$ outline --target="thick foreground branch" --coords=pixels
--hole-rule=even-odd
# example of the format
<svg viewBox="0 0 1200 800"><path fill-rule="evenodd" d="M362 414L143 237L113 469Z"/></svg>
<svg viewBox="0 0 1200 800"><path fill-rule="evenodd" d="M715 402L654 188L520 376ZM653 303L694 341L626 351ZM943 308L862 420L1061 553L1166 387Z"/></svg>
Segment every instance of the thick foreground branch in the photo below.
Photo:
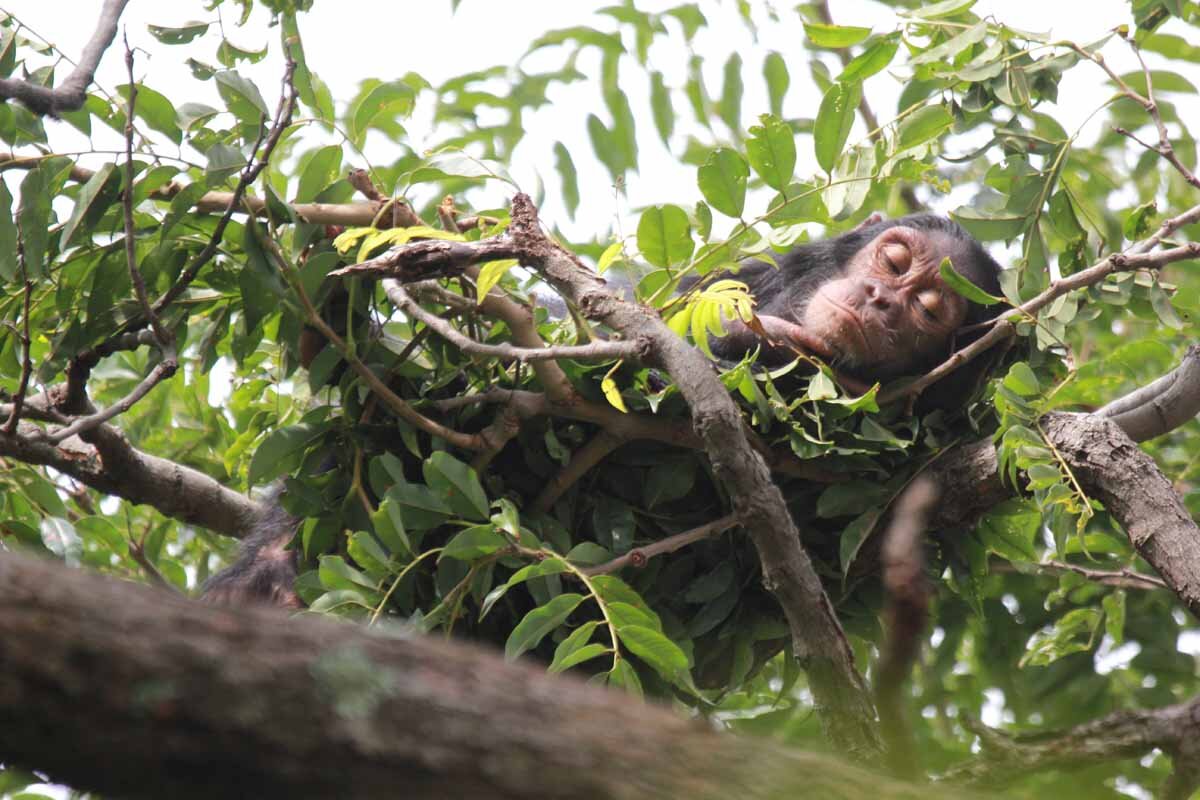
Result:
<svg viewBox="0 0 1200 800"><path fill-rule="evenodd" d="M75 787L131 797L209 798L213 797L598 798L910 798L965 797L891 781L824 756L789 750L769 741L724 735L662 709L523 664L510 664L481 649L432 637L374 635L363 628L314 618L288 618L276 610L219 610L152 590L15 554L2 554L0 569L0 762L42 771Z"/></svg>

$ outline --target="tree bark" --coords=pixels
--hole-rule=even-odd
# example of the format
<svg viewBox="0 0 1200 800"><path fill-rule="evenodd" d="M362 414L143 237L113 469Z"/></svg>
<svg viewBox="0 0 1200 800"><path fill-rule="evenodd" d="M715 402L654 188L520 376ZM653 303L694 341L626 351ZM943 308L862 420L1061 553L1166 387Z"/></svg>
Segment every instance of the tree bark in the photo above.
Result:
<svg viewBox="0 0 1200 800"><path fill-rule="evenodd" d="M213 797L600 798L695 797L933 798L965 796L898 783L821 755L788 750L773 742L719 734L698 721L572 679L551 676L529 663L510 664L474 646L391 631L384 633L316 618L290 618L272 609L219 609L11 552L0 558L0 762L38 770L75 787L133 797L209 798Z"/></svg>

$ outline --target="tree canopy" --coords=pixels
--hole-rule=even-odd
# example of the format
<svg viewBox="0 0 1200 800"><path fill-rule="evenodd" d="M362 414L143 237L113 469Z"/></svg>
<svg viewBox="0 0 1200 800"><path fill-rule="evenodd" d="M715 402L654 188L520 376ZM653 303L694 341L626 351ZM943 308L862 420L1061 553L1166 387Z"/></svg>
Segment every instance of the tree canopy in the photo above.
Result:
<svg viewBox="0 0 1200 800"><path fill-rule="evenodd" d="M40 760L27 726L102 726L130 680L164 731L189 720L221 732L209 758L248 740L264 750L255 785L305 795L303 762L361 719L389 719L390 757L428 769L438 759L396 732L406 711L436 727L438 682L396 688L393 672L461 658L458 680L500 666L466 651L423 644L403 659L357 633L307 635L299 621L260 641L280 681L320 680L277 697L330 702L330 713L280 717L319 733L290 740L250 736L258 716L223 728L191 694L163 712L162 687L212 674L190 658L243 658L220 631L271 625L259 611L234 624L217 612L163 601L161 630L144 595L100 588L8 554L21 548L87 570L192 596L276 501L296 518L303 614L473 641L522 662L663 702L743 736L760 734L897 777L1069 797L1188 796L1200 783L1196 616L1200 611L1200 426L1200 350L1194 346L1200 298L1200 181L1193 135L1200 8L1189 0L1131 0L1128 22L1094 42L1018 29L962 0L881 2L871 18L834 18L835 3L624 3L578 12L578 25L536 33L523 59L433 82L404 57L403 37L429 33L397 30L396 77L363 77L354 97L334 97L304 46L312 0L197 1L194 23L124 30L125 0L107 0L83 53L63 53L11 12L0 23L0 363L0 606L21 643L0 664L0 792L64 774L74 786L149 795L220 793L222 771L157 775L139 788L54 753ZM735 318L753 320L754 301L732 270L884 215L948 213L1005 264L997 297L942 267L952 289L1001 312L930 373L860 388L811 355L780 369L713 359L707 339ZM683 792L686 768L614 790L622 768L654 769L633 747L582 738L614 759L573 796ZM474 688L507 721L531 703L530 725L572 712L540 675L516 704ZM839 763L814 792L837 797L918 791ZM923 403L930 385L968 364L992 370L950 409ZM1081 72L1112 90L1083 120L1067 114L1059 86ZM687 166L693 182L638 190L647 207L630 207L625 189L662 158ZM331 771L349 794L373 795L393 778L353 758ZM712 54L695 46L720 19L749 31L755 46ZM491 758L512 758L503 796L539 796L536 772L499 743ZM195 90L157 85L144 56L188 60ZM84 688L61 638L71 633L89 657L117 663ZM179 674L112 619L178 644ZM800 19L806 39L782 52L758 43L759 34ZM644 719L625 706L580 714L580 727ZM679 765L707 759L720 747L680 734ZM32 691L60 679L86 715ZM92 82L98 63L125 57L124 83ZM582 762L562 761L545 775L559 797ZM83 608L75 591L103 599L76 630L67 611ZM645 711L647 752L672 723ZM270 748L303 756L273 774ZM488 25L464 3L455 24ZM796 789L777 769L765 792ZM437 771L412 780L438 797ZM246 707L235 683L212 688ZM488 742L453 761L489 758ZM498 671L504 685L521 686L524 673ZM273 84L252 78L274 63Z"/></svg>

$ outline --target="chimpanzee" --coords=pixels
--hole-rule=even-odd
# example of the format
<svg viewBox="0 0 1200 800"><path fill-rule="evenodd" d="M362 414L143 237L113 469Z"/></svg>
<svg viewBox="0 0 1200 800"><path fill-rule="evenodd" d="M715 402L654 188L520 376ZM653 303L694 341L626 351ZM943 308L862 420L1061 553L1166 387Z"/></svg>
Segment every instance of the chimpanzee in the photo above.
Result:
<svg viewBox="0 0 1200 800"><path fill-rule="evenodd" d="M780 260L778 267L759 261L746 262L737 274L757 299L757 316L769 338L763 342L758 333L740 321L726 322L727 335L713 342L713 353L725 359L739 358L756 347L762 347L761 359L768 364L789 363L800 350L820 357L840 371L862 381L883 380L928 369L946 356L957 329L987 319L994 311L968 301L947 287L938 274L942 259L949 258L955 269L989 294L999 294L999 265L962 227L947 218L924 214L889 220L873 218L853 230L834 238L798 246ZM259 603L297 607L302 604L292 587L297 571L296 552L286 549L298 522L272 501L270 510L244 541L238 561L206 582L202 597L208 602L236 604ZM962 403L959 391L942 392L943 401Z"/></svg>
<svg viewBox="0 0 1200 800"><path fill-rule="evenodd" d="M800 245L781 258L777 267L760 261L747 262L736 275L757 299L756 316L770 340L764 343L758 333L740 321L726 322L727 335L713 342L713 353L725 359L739 358L757 346L762 348L760 360L770 366L794 361L797 350L818 356L840 372L869 382L925 371L947 357L953 335L959 328L988 319L995 311L968 301L943 284L938 267L947 256L955 269L984 291L998 296L1000 266L966 230L952 220L922 213L893 220L872 220L836 238Z"/></svg>
<svg viewBox="0 0 1200 800"><path fill-rule="evenodd" d="M264 513L254 524L248 535L243 539L237 560L228 567L210 578L202 588L201 599L209 603L234 606L263 604L297 609L303 605L293 586L298 573L298 557L296 551L288 548L299 521L287 513L277 500L278 487L263 502Z"/></svg>

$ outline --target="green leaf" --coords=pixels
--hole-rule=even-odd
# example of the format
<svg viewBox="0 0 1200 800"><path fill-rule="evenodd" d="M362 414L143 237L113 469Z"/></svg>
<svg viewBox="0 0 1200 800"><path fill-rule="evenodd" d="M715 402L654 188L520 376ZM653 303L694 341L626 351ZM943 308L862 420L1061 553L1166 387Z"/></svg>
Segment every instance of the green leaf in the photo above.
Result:
<svg viewBox="0 0 1200 800"><path fill-rule="evenodd" d="M623 241L616 241L609 245L603 252L597 262L597 273L602 274L615 262L622 253L623 245Z"/></svg>
<svg viewBox="0 0 1200 800"><path fill-rule="evenodd" d="M840 49L854 45L866 39L872 33L870 28L805 22L804 26L806 33L811 41L819 47Z"/></svg>
<svg viewBox="0 0 1200 800"><path fill-rule="evenodd" d="M225 102L228 110L244 123L256 126L270 116L268 108L260 92L254 83L232 69L215 73L215 79L219 94Z"/></svg>
<svg viewBox="0 0 1200 800"><path fill-rule="evenodd" d="M652 71L650 75L651 83L651 109L656 129L664 145L669 145L669 141L674 129L675 115L672 104L671 94L665 85L662 74L657 71Z"/></svg>
<svg viewBox="0 0 1200 800"><path fill-rule="evenodd" d="M881 38L848 63L837 77L837 81L843 83L859 83L885 69L891 62L899 47L899 43L894 37Z"/></svg>
<svg viewBox="0 0 1200 800"><path fill-rule="evenodd" d="M576 168L568 150L561 142L556 142L554 148L556 167L562 181L562 194L564 203L569 215L573 218L580 202L580 195ZM484 293L480 292L481 298Z"/></svg>
<svg viewBox="0 0 1200 800"><path fill-rule="evenodd" d="M597 643L592 643L579 648L565 655L560 657L557 650L548 671L552 674L558 673L597 657L612 652L611 648Z"/></svg>
<svg viewBox="0 0 1200 800"><path fill-rule="evenodd" d="M981 21L971 27L942 43L932 47L911 59L910 63L916 65L944 61L950 61L961 52L967 48L983 40L988 32L988 21Z"/></svg>
<svg viewBox="0 0 1200 800"><path fill-rule="evenodd" d="M1027 219L1025 215L1014 215L1010 213L992 213L966 206L961 206L951 213L951 217L962 225L977 239L985 241L994 241L999 240L1010 241L1020 235L1025 226Z"/></svg>
<svg viewBox="0 0 1200 800"><path fill-rule="evenodd" d="M1040 384L1035 374L1026 362L1017 362L1011 366L1004 380L1006 386L1024 397L1037 396L1041 391Z"/></svg>
<svg viewBox="0 0 1200 800"><path fill-rule="evenodd" d="M964 12L969 9L975 4L976 0L941 0L943 1L927 5L914 11L896 11L900 16L924 19L940 19L950 17Z"/></svg>
<svg viewBox="0 0 1200 800"><path fill-rule="evenodd" d="M830 485L821 494L818 500L816 510L818 517L830 518L861 513L864 509L881 503L889 494L889 490L883 483L876 481L855 480Z"/></svg>
<svg viewBox="0 0 1200 800"><path fill-rule="evenodd" d="M411 112L415 103L415 93L412 87L400 80L379 84L366 93L349 112L351 123L351 138L361 146L369 129L373 127L379 117L385 115L391 120L407 117Z"/></svg>
<svg viewBox="0 0 1200 800"><path fill-rule="evenodd" d="M1124 591L1118 590L1102 598L1102 607L1105 613L1105 631L1118 645L1123 643L1126 617L1126 595Z"/></svg>
<svg viewBox="0 0 1200 800"><path fill-rule="evenodd" d="M322 585L329 589L353 590L357 587L363 587L373 591L377 588L375 582L358 570L347 564L341 556L331 555L324 555L319 560L318 574Z"/></svg>
<svg viewBox="0 0 1200 800"><path fill-rule="evenodd" d="M882 509L874 508L864 512L857 517L848 525L843 530L839 539L839 557L841 564L843 577L849 575L859 552L877 523L882 513Z"/></svg>
<svg viewBox="0 0 1200 800"><path fill-rule="evenodd" d="M329 145L316 151L308 161L300 178L296 198L296 202L310 202L323 190L341 177L342 145Z"/></svg>
<svg viewBox="0 0 1200 800"><path fill-rule="evenodd" d="M763 72L767 84L771 114L778 118L783 116L783 103L790 84L790 77L784 57L777 52L770 52L764 61Z"/></svg>
<svg viewBox="0 0 1200 800"><path fill-rule="evenodd" d="M463 561L471 561L491 554L509 545L507 539L495 529L490 523L465 529L454 535L447 543L438 558L450 558Z"/></svg>
<svg viewBox="0 0 1200 800"><path fill-rule="evenodd" d="M972 302L987 306L1002 302L1003 298L994 296L977 287L967 278L956 270L955 270L949 257L944 257L939 267L939 274L943 282L957 293Z"/></svg>
<svg viewBox="0 0 1200 800"><path fill-rule="evenodd" d="M694 249L689 222L686 213L678 205L652 206L643 212L638 224L637 235L638 248L645 259L655 266L666 267L684 263L690 258Z"/></svg>
<svg viewBox="0 0 1200 800"><path fill-rule="evenodd" d="M245 157L235 148L222 142L216 142L205 153L207 160L205 175L205 182L210 186L216 186L221 184L227 179L245 167L246 161Z"/></svg>
<svg viewBox="0 0 1200 800"><path fill-rule="evenodd" d="M821 103L814 126L814 147L818 163L827 173L831 173L841 154L854 122L855 114L861 98L861 88L859 83L848 84L834 83L826 93Z"/></svg>
<svg viewBox="0 0 1200 800"><path fill-rule="evenodd" d="M437 451L430 456L423 465L424 474L429 487L438 492L455 511L470 519L487 520L490 512L490 504L474 469L443 451Z"/></svg>
<svg viewBox="0 0 1200 800"><path fill-rule="evenodd" d="M51 192L49 171L44 163L28 173L21 182L20 203L17 218L22 240L27 279L35 281L45 276L45 258L48 239L49 216L51 209Z"/></svg>
<svg viewBox="0 0 1200 800"><path fill-rule="evenodd" d="M981 541L989 551L1014 562L1036 562L1038 557L1036 543L1042 523L1041 515L1028 501L1016 499L1006 502L992 509L980 522L977 530Z"/></svg>
<svg viewBox="0 0 1200 800"><path fill-rule="evenodd" d="M759 126L752 126L749 130L750 137L746 143L747 156L751 166L767 185L782 192L791 182L797 158L794 136L791 127L779 118L769 115L761 115Z"/></svg>
<svg viewBox="0 0 1200 800"><path fill-rule="evenodd" d="M662 632L662 625L660 619L648 609L622 602L610 602L607 607L609 620L619 629L626 626L640 626Z"/></svg>
<svg viewBox="0 0 1200 800"><path fill-rule="evenodd" d="M596 621L590 621L581 625L561 642L556 649L551 664L547 670L552 674L558 673L609 650L600 644L587 645L596 628L600 623ZM590 651L591 648L599 648L599 652Z"/></svg>
<svg viewBox="0 0 1200 800"><path fill-rule="evenodd" d="M142 119L152 129L167 136L171 141L177 144L182 143L182 132L177 122L176 110L168 98L160 93L142 84L138 84L136 95L134 112L136 117ZM128 100L129 88L128 83L118 87L119 95Z"/></svg>
<svg viewBox="0 0 1200 800"><path fill-rule="evenodd" d="M6 283L14 281L19 271L17 259L17 228L12 210L13 197L5 181L0 181L0 280Z"/></svg>
<svg viewBox="0 0 1200 800"><path fill-rule="evenodd" d="M709 205L730 217L739 218L743 214L749 169L744 158L734 150L727 148L718 148L712 152L705 164L698 169L698 185ZM691 245L690 235L687 242ZM668 266L653 262L660 266Z"/></svg>
<svg viewBox="0 0 1200 800"><path fill-rule="evenodd" d="M740 119L741 104L744 92L744 86L741 78L742 62L740 54L735 50L726 61L724 68L724 79L722 93L718 105L718 114L727 127L736 134L740 133L741 126Z"/></svg>
<svg viewBox="0 0 1200 800"><path fill-rule="evenodd" d="M324 426L311 424L300 424L277 429L266 436L255 451L250 463L247 478L248 484L253 485L270 480L288 471L308 444L324 433Z"/></svg>
<svg viewBox="0 0 1200 800"><path fill-rule="evenodd" d="M518 264L517 259L504 259L485 263L480 270L476 282L478 302L482 303L492 289L509 270Z"/></svg>
<svg viewBox="0 0 1200 800"><path fill-rule="evenodd" d="M663 634L650 628L634 625L617 629L621 643L660 674L665 680L674 681L680 673L686 671L688 667L687 655L673 642Z"/></svg>
<svg viewBox="0 0 1200 800"><path fill-rule="evenodd" d="M1185 324L1172 305L1170 297L1156 279L1149 290L1151 304L1159 319L1166 326L1174 330L1184 330Z"/></svg>
<svg viewBox="0 0 1200 800"><path fill-rule="evenodd" d="M106 185L116 172L116 164L109 162L98 169L81 188L72 213L63 229L60 249L66 249L85 217L94 220L108 208L113 201L115 192L105 192ZM120 186L120 178L113 181L114 186L108 188L114 189ZM98 198L103 202L97 203Z"/></svg>
<svg viewBox="0 0 1200 800"><path fill-rule="evenodd" d="M938 137L953 125L954 119L951 113L942 104L923 107L902 121L899 128L897 148L902 150L913 147Z"/></svg>
<svg viewBox="0 0 1200 800"><path fill-rule="evenodd" d="M645 695L636 671L627 660L618 660L614 665L607 678L609 686L621 688L631 695L640 699Z"/></svg>
<svg viewBox="0 0 1200 800"><path fill-rule="evenodd" d="M189 21L180 26L174 27L168 27L153 25L147 25L147 31L157 39L165 44L171 45L186 44L207 33L210 23L197 21Z"/></svg>
<svg viewBox="0 0 1200 800"><path fill-rule="evenodd" d="M545 636L562 625L579 604L585 599L582 595L574 593L565 593L554 598L547 603L529 612L512 631L505 644L505 658L512 661L528 650L537 646Z"/></svg>

